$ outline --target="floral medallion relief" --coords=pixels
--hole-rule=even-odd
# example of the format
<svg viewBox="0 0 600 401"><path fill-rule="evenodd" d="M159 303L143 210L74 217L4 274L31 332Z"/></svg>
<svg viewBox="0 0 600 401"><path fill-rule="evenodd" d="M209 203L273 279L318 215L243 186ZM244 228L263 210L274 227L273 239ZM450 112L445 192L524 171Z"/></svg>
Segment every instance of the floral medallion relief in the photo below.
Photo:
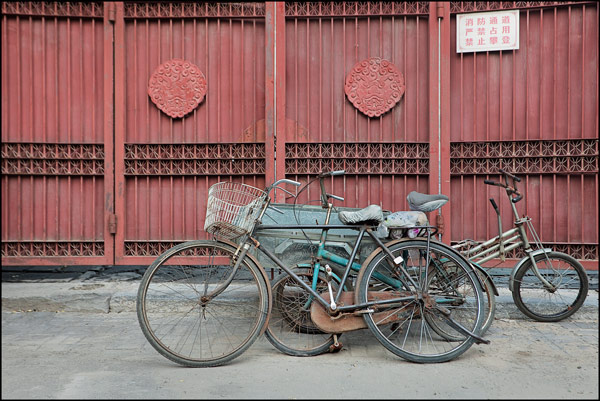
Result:
<svg viewBox="0 0 600 401"><path fill-rule="evenodd" d="M360 111L370 117L378 117L390 110L401 100L405 90L405 84L403 75L394 64L387 60L376 57L372 57L359 62L352 69L346 77L345 84L345 92L350 102Z"/></svg>
<svg viewBox="0 0 600 401"><path fill-rule="evenodd" d="M151 76L148 85L148 94L155 105L166 114L173 118L181 118L192 111L201 103L205 96L207 88L207 83L204 75L200 69L192 63L181 59L172 59L158 66Z"/></svg>

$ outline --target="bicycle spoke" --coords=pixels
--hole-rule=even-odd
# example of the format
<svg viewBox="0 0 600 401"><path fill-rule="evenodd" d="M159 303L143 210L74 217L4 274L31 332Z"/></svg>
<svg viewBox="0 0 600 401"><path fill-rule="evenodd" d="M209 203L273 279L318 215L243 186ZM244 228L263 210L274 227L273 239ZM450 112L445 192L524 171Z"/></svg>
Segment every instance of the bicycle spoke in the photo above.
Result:
<svg viewBox="0 0 600 401"><path fill-rule="evenodd" d="M233 268L231 261L236 248L213 241L194 241L176 246L170 250L146 271L139 290L137 306L140 325L147 339L161 354L178 363L189 366L214 366L225 363L241 354L258 336L267 316L268 302L266 287L261 274L255 266L243 259L232 282L221 292L210 297L202 297L209 294L231 276ZM170 260L189 256L204 258L205 264L199 265L169 264ZM218 256L225 262L221 265L206 264L206 255ZM208 257L214 262L214 257Z"/></svg>
<svg viewBox="0 0 600 401"><path fill-rule="evenodd" d="M417 288L410 289L407 294L414 294L415 300L401 307L385 309L385 312L378 311L364 315L366 323L383 345L392 352L406 359L417 362L439 362L453 359L467 350L474 343L474 338L459 332L433 312L438 305L446 307L453 319L468 330L476 333L483 321L482 290L472 268L459 254L442 244L430 241L429 248L427 240L413 239L390 246L389 250L395 257L402 256L402 266L410 275ZM381 278L398 272L399 269L392 269L382 251L367 266L359 286L359 302L365 302L369 299L383 299L397 289L386 284L387 280Z"/></svg>

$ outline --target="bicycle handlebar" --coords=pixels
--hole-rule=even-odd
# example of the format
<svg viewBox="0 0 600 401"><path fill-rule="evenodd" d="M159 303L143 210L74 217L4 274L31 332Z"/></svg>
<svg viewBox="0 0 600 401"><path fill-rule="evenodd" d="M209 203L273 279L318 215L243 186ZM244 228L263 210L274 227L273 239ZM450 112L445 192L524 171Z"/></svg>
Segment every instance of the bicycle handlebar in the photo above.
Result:
<svg viewBox="0 0 600 401"><path fill-rule="evenodd" d="M518 182L522 181L521 180L521 179L515 176L510 173L509 173L502 169L499 169L499 172L509 177Z"/></svg>
<svg viewBox="0 0 600 401"><path fill-rule="evenodd" d="M281 179L272 184L272 187L274 187L282 183L287 183L291 184L295 186L300 186L301 184L302 183L293 180L287 179Z"/></svg>
<svg viewBox="0 0 600 401"><path fill-rule="evenodd" d="M328 202L329 198L335 199L340 201L344 201L344 198L342 197L327 193L325 189L324 182L324 178L327 177L332 176L345 175L345 170L336 170L338 171L323 172L319 173L320 184L321 192L321 199L323 207L327 207Z"/></svg>
<svg viewBox="0 0 600 401"><path fill-rule="evenodd" d="M484 183L488 185L492 185L496 186L505 187L505 185L489 180L485 179L484 182Z"/></svg>
<svg viewBox="0 0 600 401"><path fill-rule="evenodd" d="M322 178L330 176L345 175L345 170L336 170L338 171L322 172L319 175L320 178Z"/></svg>
<svg viewBox="0 0 600 401"><path fill-rule="evenodd" d="M276 181L271 185L268 187L264 189L268 196L273 189L277 188L291 195L291 196L295 196L295 195L283 188L276 187L280 184L285 183L291 184L298 187L298 186L302 185L301 183L293 180L287 179L281 179Z"/></svg>
<svg viewBox="0 0 600 401"><path fill-rule="evenodd" d="M501 169L500 168L500 172L505 175L505 179L506 183L501 183L485 179L484 180L484 184L498 186L506 189L508 195L511 201L515 203L519 202L523 197L516 187L516 182L520 182L521 179ZM513 187L508 185L508 177L513 178ZM512 197L513 193L517 197Z"/></svg>

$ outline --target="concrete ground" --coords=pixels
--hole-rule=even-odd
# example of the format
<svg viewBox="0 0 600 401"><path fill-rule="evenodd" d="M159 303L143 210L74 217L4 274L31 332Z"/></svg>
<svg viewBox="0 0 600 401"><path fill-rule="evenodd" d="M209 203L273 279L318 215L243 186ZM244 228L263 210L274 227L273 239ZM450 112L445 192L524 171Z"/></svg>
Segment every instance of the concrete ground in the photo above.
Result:
<svg viewBox="0 0 600 401"><path fill-rule="evenodd" d="M134 309L139 277L135 271L120 272L121 276L92 274L50 279L31 277L9 282L11 271L3 272L2 295L2 399L38 399L43 398L80 399L194 398L199 399L337 399L341 398L396 399L420 398L489 399L521 398L526 399L598 399L598 286L591 290L583 308L570 318L556 323L543 323L527 320L514 306L508 290L502 286L496 319L486 336L492 344L473 346L463 355L447 363L422 365L406 362L383 348L369 331L365 330L344 334L341 339L345 347L339 353L307 358L295 358L278 353L263 336L244 354L225 366L203 369L184 368L162 357L148 344L139 327Z"/></svg>

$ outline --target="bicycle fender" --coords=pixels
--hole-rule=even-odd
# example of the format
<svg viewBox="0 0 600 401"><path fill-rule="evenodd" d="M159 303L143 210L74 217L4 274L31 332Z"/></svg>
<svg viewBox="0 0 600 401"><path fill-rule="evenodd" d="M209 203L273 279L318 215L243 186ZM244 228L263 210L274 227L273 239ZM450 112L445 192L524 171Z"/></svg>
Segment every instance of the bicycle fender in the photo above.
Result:
<svg viewBox="0 0 600 401"><path fill-rule="evenodd" d="M271 314L272 303L272 291L271 287L270 280L264 268L258 261L255 256L251 255L249 252L245 254L255 265L259 270L265 281L267 288L267 293L269 301L268 304L267 318L263 327L261 330L261 334L264 334L268 325ZM230 246L236 249L238 248L238 244L224 239L215 239L216 242L220 242Z"/></svg>
<svg viewBox="0 0 600 401"><path fill-rule="evenodd" d="M475 263L471 263L471 265L481 273L488 279L491 284L493 292L498 297L499 293L493 279L492 278L488 271L484 268ZM479 277L478 278L483 289L485 290L485 288L484 284Z"/></svg>
<svg viewBox="0 0 600 401"><path fill-rule="evenodd" d="M525 263L530 261L530 260L529 256L525 256L516 264L511 272L509 280L509 288L511 292L513 292L514 286L514 278L516 274L516 273ZM549 253L549 252L553 252L553 249L549 248L542 248L544 249L539 249L532 252L531 253L530 255L534 257L540 254Z"/></svg>

